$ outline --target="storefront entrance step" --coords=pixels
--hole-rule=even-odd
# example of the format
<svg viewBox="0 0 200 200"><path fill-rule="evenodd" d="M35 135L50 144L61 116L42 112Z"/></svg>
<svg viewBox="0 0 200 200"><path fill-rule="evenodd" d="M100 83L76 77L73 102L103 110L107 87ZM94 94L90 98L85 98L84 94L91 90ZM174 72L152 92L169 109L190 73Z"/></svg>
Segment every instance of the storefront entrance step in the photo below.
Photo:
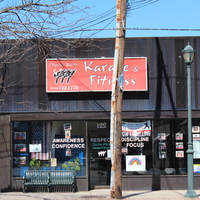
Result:
<svg viewBox="0 0 200 200"><path fill-rule="evenodd" d="M110 186L108 185L98 185L94 186L94 189L110 189Z"/></svg>

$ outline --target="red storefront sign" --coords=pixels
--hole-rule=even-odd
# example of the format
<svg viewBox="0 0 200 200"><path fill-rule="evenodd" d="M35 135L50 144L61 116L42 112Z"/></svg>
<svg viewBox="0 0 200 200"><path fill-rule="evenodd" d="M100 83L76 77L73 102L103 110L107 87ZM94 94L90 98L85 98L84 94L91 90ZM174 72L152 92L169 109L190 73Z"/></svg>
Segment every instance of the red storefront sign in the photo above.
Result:
<svg viewBox="0 0 200 200"><path fill-rule="evenodd" d="M78 92L101 91L112 91L112 77L114 65L114 59L110 58L101 58L97 59L46 59L46 92ZM124 91L147 91L147 60L144 56L140 58L125 58L124 63Z"/></svg>

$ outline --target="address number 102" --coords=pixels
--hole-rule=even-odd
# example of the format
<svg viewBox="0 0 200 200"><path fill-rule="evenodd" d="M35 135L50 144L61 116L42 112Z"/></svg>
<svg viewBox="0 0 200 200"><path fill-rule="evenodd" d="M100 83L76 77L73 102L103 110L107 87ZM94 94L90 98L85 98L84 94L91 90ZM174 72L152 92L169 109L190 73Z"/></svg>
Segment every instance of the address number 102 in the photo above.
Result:
<svg viewBox="0 0 200 200"><path fill-rule="evenodd" d="M102 128L106 128L106 123L97 123L97 128L100 128L98 129Z"/></svg>

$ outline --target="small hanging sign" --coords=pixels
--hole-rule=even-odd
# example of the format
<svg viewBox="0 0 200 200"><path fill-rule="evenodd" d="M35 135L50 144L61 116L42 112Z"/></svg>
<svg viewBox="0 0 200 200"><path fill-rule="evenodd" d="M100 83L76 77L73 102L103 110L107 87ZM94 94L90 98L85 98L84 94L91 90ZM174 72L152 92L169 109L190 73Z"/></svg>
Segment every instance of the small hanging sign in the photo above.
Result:
<svg viewBox="0 0 200 200"><path fill-rule="evenodd" d="M72 123L67 123L62 126L64 126L64 130L71 130L72 129L71 124Z"/></svg>
<svg viewBox="0 0 200 200"><path fill-rule="evenodd" d="M123 72L119 75L118 80L118 82L119 86L122 91L124 90L124 72Z"/></svg>

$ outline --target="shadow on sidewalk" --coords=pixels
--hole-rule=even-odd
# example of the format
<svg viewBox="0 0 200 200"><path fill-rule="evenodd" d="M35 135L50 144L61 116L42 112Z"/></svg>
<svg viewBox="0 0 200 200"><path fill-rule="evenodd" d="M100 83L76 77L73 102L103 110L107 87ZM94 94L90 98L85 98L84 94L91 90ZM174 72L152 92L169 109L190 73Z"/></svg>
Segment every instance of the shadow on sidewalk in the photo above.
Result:
<svg viewBox="0 0 200 200"><path fill-rule="evenodd" d="M141 192L132 194L130 194L122 197L124 198L128 198L136 196L143 194L151 193L152 192L156 192L154 191L143 191L145 192Z"/></svg>
<svg viewBox="0 0 200 200"><path fill-rule="evenodd" d="M134 197L136 197L142 195L144 195L143 198L146 198L146 195L144 194L149 194L148 199L158 199L159 196L158 195L168 195L164 197L166 198L164 199L171 199L172 197L174 198L185 199L185 197L184 196L186 191L183 190L183 191L170 190L170 193L167 189L167 194L165 190L164 192L160 190L153 190L151 191L142 191L144 192L139 191L137 192L135 191L131 194L125 195L124 194L123 199ZM197 193L198 197L194 199L199 199L200 195L200 193L199 195L197 191ZM156 193L156 192L160 192L157 194Z"/></svg>

